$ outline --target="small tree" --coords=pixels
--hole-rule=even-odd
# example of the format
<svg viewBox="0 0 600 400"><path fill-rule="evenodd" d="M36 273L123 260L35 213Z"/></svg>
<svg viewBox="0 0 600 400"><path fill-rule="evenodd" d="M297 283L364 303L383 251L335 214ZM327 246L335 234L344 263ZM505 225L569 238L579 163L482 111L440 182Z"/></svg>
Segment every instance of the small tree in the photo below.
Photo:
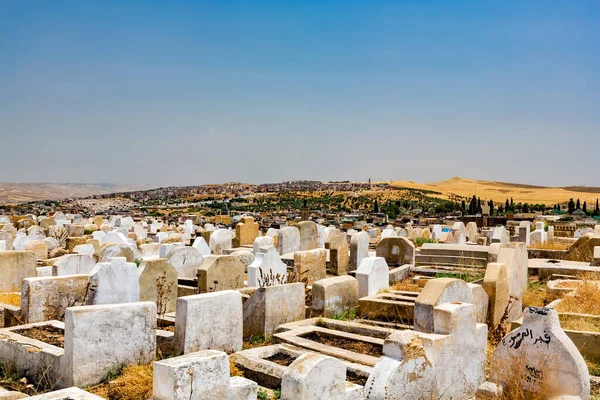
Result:
<svg viewBox="0 0 600 400"><path fill-rule="evenodd" d="M568 213L571 214L575 211L575 203L573 199L572 197L568 203Z"/></svg>
<svg viewBox="0 0 600 400"><path fill-rule="evenodd" d="M583 203L582 210L587 216L587 204L585 200Z"/></svg>
<svg viewBox="0 0 600 400"><path fill-rule="evenodd" d="M494 205L493 200L491 200L488 202L489 208L489 213L491 216L494 215Z"/></svg>
<svg viewBox="0 0 600 400"><path fill-rule="evenodd" d="M577 199L576 204L576 209L580 209L581 208L580 201L581 200Z"/></svg>

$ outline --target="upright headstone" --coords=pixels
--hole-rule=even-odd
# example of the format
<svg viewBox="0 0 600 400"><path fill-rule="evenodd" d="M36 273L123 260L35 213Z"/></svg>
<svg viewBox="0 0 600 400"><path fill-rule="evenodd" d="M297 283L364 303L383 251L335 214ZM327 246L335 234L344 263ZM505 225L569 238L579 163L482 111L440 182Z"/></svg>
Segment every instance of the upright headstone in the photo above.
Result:
<svg viewBox="0 0 600 400"><path fill-rule="evenodd" d="M156 303L157 307L157 313L160 315L176 311L177 289L178 278L176 269L173 266L167 259L160 258L158 259L146 260L142 261L137 271L139 281L140 301L150 301Z"/></svg>
<svg viewBox="0 0 600 400"><path fill-rule="evenodd" d="M242 217L241 222L236 225L236 232L235 247L238 247L246 245L252 245L254 241L259 235L259 226L252 217Z"/></svg>
<svg viewBox="0 0 600 400"><path fill-rule="evenodd" d="M198 270L205 260L197 249L193 247L186 246L176 248L171 251L166 258L168 259L171 264L175 267L178 277L186 279L196 279Z"/></svg>
<svg viewBox="0 0 600 400"><path fill-rule="evenodd" d="M415 261L415 247L413 243L406 238L400 237L391 237L382 239L377 245L376 250L377 257L383 257L389 266L400 266L406 264L414 265Z"/></svg>
<svg viewBox="0 0 600 400"><path fill-rule="evenodd" d="M200 293L212 292L231 289L235 289L244 287L244 280L245 266L238 258L232 255L225 255L217 256L213 255L207 257L198 269L198 288Z"/></svg>
<svg viewBox="0 0 600 400"><path fill-rule="evenodd" d="M277 250L281 256L282 255L295 252L300 250L300 232L298 228L294 227L284 227L279 230L278 235L277 246Z"/></svg>
<svg viewBox="0 0 600 400"><path fill-rule="evenodd" d="M318 231L317 224L312 221L302 221L298 223L298 227L300 235L300 250L303 251L311 250L317 248L318 248Z"/></svg>
<svg viewBox="0 0 600 400"><path fill-rule="evenodd" d="M216 255L220 255L224 254L224 250L231 249L232 247L232 239L231 232L226 229L217 229L212 232L209 240L209 244L212 254Z"/></svg>
<svg viewBox="0 0 600 400"><path fill-rule="evenodd" d="M380 257L368 257L363 259L359 267L356 272L356 278L358 281L358 297L360 298L368 296L373 296L389 287L389 268L384 258Z"/></svg>
<svg viewBox="0 0 600 400"><path fill-rule="evenodd" d="M139 302L139 284L136 264L128 262L122 257L115 257L109 262L104 262L98 263L90 273L90 296L92 304L115 304L135 302Z"/></svg>
<svg viewBox="0 0 600 400"><path fill-rule="evenodd" d="M364 258L368 257L369 247L369 241L370 239L368 233L362 231L356 233L352 235L350 245L349 271L354 271L359 267L360 263Z"/></svg>

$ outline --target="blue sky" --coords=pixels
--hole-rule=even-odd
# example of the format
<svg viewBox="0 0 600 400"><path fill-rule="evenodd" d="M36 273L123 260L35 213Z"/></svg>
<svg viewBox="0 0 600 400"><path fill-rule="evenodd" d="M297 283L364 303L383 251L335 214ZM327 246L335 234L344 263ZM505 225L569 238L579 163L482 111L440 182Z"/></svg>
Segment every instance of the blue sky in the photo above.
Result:
<svg viewBox="0 0 600 400"><path fill-rule="evenodd" d="M185 185L232 181L259 183L298 179L341 180L391 179L430 182L457 176L548 185L600 185L596 169L600 139L600 1L250 1L181 2L129 1L0 1L0 181L144 183L162 185Z"/></svg>

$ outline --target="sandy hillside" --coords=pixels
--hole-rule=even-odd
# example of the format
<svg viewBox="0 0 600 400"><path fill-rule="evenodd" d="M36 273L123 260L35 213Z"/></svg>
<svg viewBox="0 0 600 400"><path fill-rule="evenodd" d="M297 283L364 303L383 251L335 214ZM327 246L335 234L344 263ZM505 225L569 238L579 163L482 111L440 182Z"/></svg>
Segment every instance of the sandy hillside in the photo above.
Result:
<svg viewBox="0 0 600 400"><path fill-rule="evenodd" d="M456 177L449 180L425 184L421 184L410 181L394 181L391 185L402 187L413 188L441 192L443 196L447 197L451 194L465 197L469 197L474 194L483 199L487 200L491 199L498 204L512 197L515 203L547 204L566 203L571 198L587 201L589 209L595 206L596 199L600 196L600 188L584 187L571 187L567 188L531 186L527 184L506 183L490 181L475 180L464 178Z"/></svg>
<svg viewBox="0 0 600 400"><path fill-rule="evenodd" d="M41 183L4 183L0 182L0 204L13 204L39 200L53 200L74 197L84 197L94 195L150 189L153 186L147 185L128 185L106 184L63 184Z"/></svg>

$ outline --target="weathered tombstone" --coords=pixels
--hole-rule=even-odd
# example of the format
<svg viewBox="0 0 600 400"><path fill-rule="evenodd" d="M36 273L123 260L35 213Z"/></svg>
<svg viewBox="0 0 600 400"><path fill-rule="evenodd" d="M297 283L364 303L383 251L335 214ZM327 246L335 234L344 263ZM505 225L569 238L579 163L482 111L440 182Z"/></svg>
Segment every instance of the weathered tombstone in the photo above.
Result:
<svg viewBox="0 0 600 400"><path fill-rule="evenodd" d="M68 254L57 259L52 266L52 276L59 276L81 274L90 274L96 264L95 260L90 255L84 254Z"/></svg>
<svg viewBox="0 0 600 400"><path fill-rule="evenodd" d="M153 370L153 400L210 400L217 399L240 400L253 400L257 398L258 385L254 382L241 377L230 377L230 364L226 353L214 350L207 350L155 362Z"/></svg>
<svg viewBox="0 0 600 400"><path fill-rule="evenodd" d="M466 235L469 242L475 243L477 242L478 234L478 230L477 223L475 222L468 222L466 226Z"/></svg>
<svg viewBox="0 0 600 400"><path fill-rule="evenodd" d="M358 306L358 280L350 276L340 276L320 280L313 283L312 288L312 309L318 314L322 315L326 318L333 318L344 313L348 310Z"/></svg>
<svg viewBox="0 0 600 400"><path fill-rule="evenodd" d="M258 223L255 223L253 217L242 217L241 222L236 225L236 230L235 247L253 244L253 241L258 237L259 233L259 227Z"/></svg>
<svg viewBox="0 0 600 400"><path fill-rule="evenodd" d="M483 288L488 295L489 299L489 325L494 328L501 324L504 315L509 305L510 296L509 289L509 280L506 265L501 263L489 263L487 266L484 279Z"/></svg>
<svg viewBox="0 0 600 400"><path fill-rule="evenodd" d="M310 286L314 282L318 280L326 278L326 263L327 251L324 249L312 249L314 250L302 251L298 251L294 253L294 264L293 268L294 280L296 282L304 282L305 284Z"/></svg>
<svg viewBox="0 0 600 400"><path fill-rule="evenodd" d="M359 267L360 263L364 258L368 257L369 245L369 241L370 239L368 233L361 231L363 232L358 232L352 235L350 245L349 271L354 271Z"/></svg>
<svg viewBox="0 0 600 400"><path fill-rule="evenodd" d="M574 238L577 239L581 238L582 237L587 234L591 233L592 234L596 234L594 229L587 227L585 228L581 228L577 229L574 233Z"/></svg>
<svg viewBox="0 0 600 400"><path fill-rule="evenodd" d="M186 279L195 279L197 275L197 271L205 260L198 250L192 247L186 246L184 247L178 247L172 250L166 257L176 270L178 277Z"/></svg>
<svg viewBox="0 0 600 400"><path fill-rule="evenodd" d="M368 257L363 259L359 267L356 272L356 278L358 281L358 298L373 296L385 289L389 288L389 268L384 258L380 257Z"/></svg>
<svg viewBox="0 0 600 400"><path fill-rule="evenodd" d="M243 327L244 337L260 336L265 338L272 337L279 325L304 319L306 307L304 285L300 283L271 286L258 288L243 304L243 312L244 318Z"/></svg>
<svg viewBox="0 0 600 400"><path fill-rule="evenodd" d="M178 278L176 269L173 266L167 259L159 258L160 259L146 260L142 261L137 271L139 282L139 295L140 301L151 301L157 304L157 312L159 316L176 311L177 289Z"/></svg>
<svg viewBox="0 0 600 400"><path fill-rule="evenodd" d="M27 246L30 242L30 238L24 233L18 233L15 237L13 242L13 246L14 250L20 250L18 251L26 250Z"/></svg>
<svg viewBox="0 0 600 400"><path fill-rule="evenodd" d="M536 229L530 235L530 243L533 244L542 244L547 242L548 240L548 235L546 231L545 230L545 226L544 222L536 222Z"/></svg>
<svg viewBox="0 0 600 400"><path fill-rule="evenodd" d="M231 249L232 247L232 239L231 232L226 229L217 229L212 232L209 241L210 248L212 254L216 255L220 255L224 254L224 250Z"/></svg>
<svg viewBox="0 0 600 400"><path fill-rule="evenodd" d="M302 221L297 224L299 230L300 236L300 250L305 251L314 249L318 248L318 231L317 224L312 221Z"/></svg>
<svg viewBox="0 0 600 400"><path fill-rule="evenodd" d="M66 310L65 321L64 356L64 373L63 380L66 386L76 386L85 387L96 384L103 380L109 372L122 365L137 364L147 364L153 361L156 355L156 305L151 302L142 302L138 303L97 305L93 306L71 307Z"/></svg>
<svg viewBox="0 0 600 400"><path fill-rule="evenodd" d="M419 332L430 333L434 333L434 322L435 308L443 303L454 302L462 302L472 304L475 302L472 292L466 282L460 279L446 278L436 278L427 282L425 286L418 296L415 302L414 313L414 330Z"/></svg>
<svg viewBox="0 0 600 400"><path fill-rule="evenodd" d="M389 226L387 227L382 231L381 236L382 240L383 238L392 237L397 237L396 231L394 229L391 225L387 225Z"/></svg>
<svg viewBox="0 0 600 400"><path fill-rule="evenodd" d="M362 398L362 387L354 384L346 383L346 365L341 361L335 358L319 354L311 353L300 355L286 370L282 375L281 392L281 400L299 400L336 399L343 400L358 399Z"/></svg>
<svg viewBox="0 0 600 400"><path fill-rule="evenodd" d="M491 243L497 243L506 244L510 243L510 237L505 227L501 225L499 225L494 229L492 238Z"/></svg>
<svg viewBox="0 0 600 400"><path fill-rule="evenodd" d="M137 275L137 271L136 264L128 262L122 257L115 257L109 262L104 262L98 263L90 273L90 301L94 304L114 304L135 302L139 302L139 281Z"/></svg>
<svg viewBox="0 0 600 400"><path fill-rule="evenodd" d="M348 273L349 256L348 247L348 243L344 233L340 232L337 228L330 232L325 244L325 248L329 250L330 254L330 270L333 275L347 275Z"/></svg>
<svg viewBox="0 0 600 400"><path fill-rule="evenodd" d="M561 396L574 396L578 398L590 398L590 377L585 361L572 341L561 328L557 311L547 308L527 307L524 312L523 323L521 327L513 331L503 338L492 355L490 365L490 382L498 384L502 384L506 387L515 386L532 398L557 398Z"/></svg>
<svg viewBox="0 0 600 400"><path fill-rule="evenodd" d="M198 287L200 293L204 293L232 289L242 288L244 284L245 265L236 257L231 255L213 255L207 257L198 269Z"/></svg>
<svg viewBox="0 0 600 400"><path fill-rule="evenodd" d="M376 250L376 257L383 257L389 266L399 266L407 264L415 265L415 247L413 243L406 238L400 237L390 237L382 239L377 245Z"/></svg>
<svg viewBox="0 0 600 400"><path fill-rule="evenodd" d="M260 249L261 248L273 247L274 245L274 241L273 237L269 236L261 236L263 237L258 237L254 240L253 245L253 254L256 255Z"/></svg>
<svg viewBox="0 0 600 400"><path fill-rule="evenodd" d="M476 323L476 307L472 304L458 303L454 302L441 304L435 308L433 318L435 322L433 334L407 330L394 332L384 342L384 355L374 369L365 386L365 399L415 399L432 398L448 400L473 398L479 386L485 379L485 366L487 342L487 325Z"/></svg>
<svg viewBox="0 0 600 400"><path fill-rule="evenodd" d="M521 221L519 224L518 230L519 240L520 242L524 242L528 245L530 245L530 240L531 222L527 221Z"/></svg>
<svg viewBox="0 0 600 400"><path fill-rule="evenodd" d="M34 253L30 251L6 251L0 252L0 293L15 292L20 292L23 279L36 276L36 258Z"/></svg>
<svg viewBox="0 0 600 400"><path fill-rule="evenodd" d="M46 260L48 257L48 252L49 252L47 244L44 241L40 240L32 240L26 245L26 250L31 251L36 255L36 259L39 260Z"/></svg>
<svg viewBox="0 0 600 400"><path fill-rule="evenodd" d="M91 244L80 244L82 245L78 245L73 248L73 253L86 255L93 256L95 252L95 247Z"/></svg>
<svg viewBox="0 0 600 400"><path fill-rule="evenodd" d="M248 287L255 287L267 285L267 284L274 285L283 283L287 281L287 268L286 264L282 262L279 254L273 246L265 248L266 252L257 252L254 262L248 266Z"/></svg>
<svg viewBox="0 0 600 400"><path fill-rule="evenodd" d="M300 250L300 231L295 227L284 227L279 230L278 235L277 246L277 250L281 256L282 255L295 252Z"/></svg>
<svg viewBox="0 0 600 400"><path fill-rule="evenodd" d="M96 251L95 256L99 262L109 262L111 258L119 257L123 257L127 259L127 262L134 262L135 258L134 253L130 246L128 244L122 243L117 244L115 243L108 243L101 246Z"/></svg>
<svg viewBox="0 0 600 400"><path fill-rule="evenodd" d="M440 240L440 239L442 236L443 229L441 225L434 225L431 231L431 236L436 240Z"/></svg>
<svg viewBox="0 0 600 400"><path fill-rule="evenodd" d="M175 328L175 340L178 350L182 354L192 353L203 350L220 350L229 353L242 350L243 330L243 314L241 293L233 290L226 290L218 292L181 297L177 299L177 306Z"/></svg>
<svg viewBox="0 0 600 400"><path fill-rule="evenodd" d="M528 253L525 243L513 243L506 247L502 247L498 253L497 262L505 264L507 272L509 285L509 293L515 303L511 305L509 315L509 321L513 321L519 318L522 314L522 304L523 294L527 286L528 266Z"/></svg>
<svg viewBox="0 0 600 400"><path fill-rule="evenodd" d="M120 232L112 231L114 232L109 232L102 236L101 236L100 240L100 244L103 245L109 243L117 243L115 244L124 243L122 244L127 243L127 237ZM94 234L92 235L94 239L99 239Z"/></svg>
<svg viewBox="0 0 600 400"><path fill-rule="evenodd" d="M185 243L181 242L169 243L165 243L165 241L164 241L160 244L158 257L161 258L166 258L171 251L177 248L180 248L185 247Z"/></svg>
<svg viewBox="0 0 600 400"><path fill-rule="evenodd" d="M88 297L89 279L87 275L69 275L71 276L24 278L21 294L21 314L24 324L53 320L63 320L67 307L82 306L87 304Z"/></svg>

